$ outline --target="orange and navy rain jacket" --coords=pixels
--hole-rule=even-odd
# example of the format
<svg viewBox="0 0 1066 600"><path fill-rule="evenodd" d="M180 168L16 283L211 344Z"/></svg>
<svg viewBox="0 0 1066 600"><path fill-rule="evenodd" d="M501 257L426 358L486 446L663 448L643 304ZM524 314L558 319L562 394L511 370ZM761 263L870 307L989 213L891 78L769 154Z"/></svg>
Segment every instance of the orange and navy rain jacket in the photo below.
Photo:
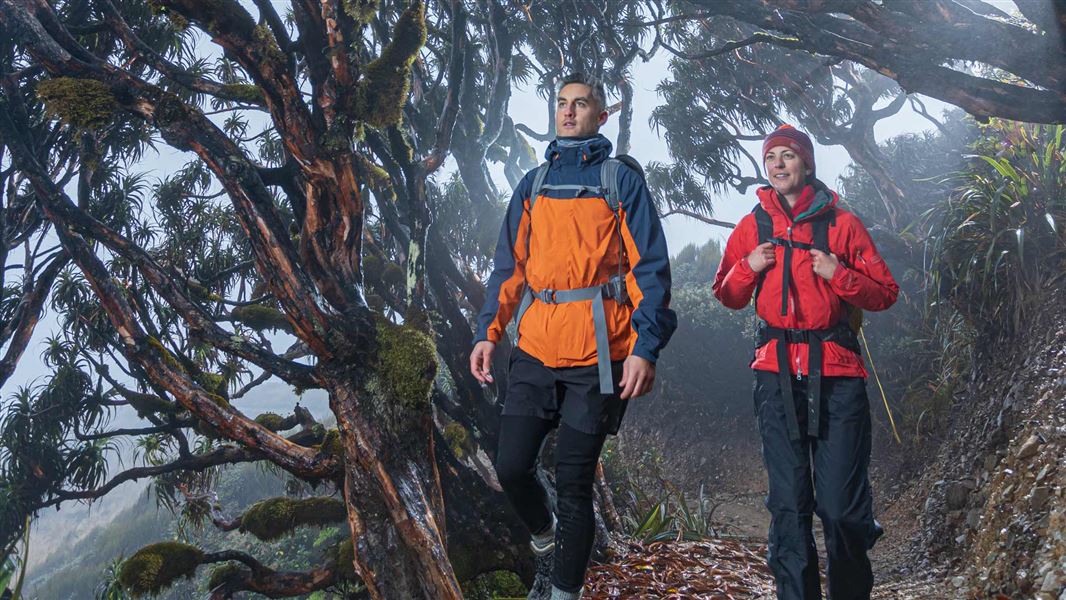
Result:
<svg viewBox="0 0 1066 600"><path fill-rule="evenodd" d="M480 313L475 341L499 341L522 299L527 283L534 290L567 290L602 285L619 272L619 238L615 215L600 194L572 197L573 191L543 190L529 211L535 169L526 174L513 194L499 238L493 271L488 281L486 303ZM618 186L621 205L621 235L628 266L623 268L630 303L623 305L605 299L611 360L623 360L632 353L654 362L676 328L676 314L669 308L671 279L667 247L662 227L646 185L639 174L623 165L620 169ZM549 367L588 366L598 364L591 301L557 304L534 301L519 324L519 347ZM558 139L550 144L545 155L550 164L544 184L600 186L601 163L611 155L612 145L604 136L582 139Z"/></svg>
<svg viewBox="0 0 1066 600"><path fill-rule="evenodd" d="M888 309L897 299L899 288L862 222L853 214L836 206L838 198L835 192L817 193L809 184L801 193L791 213L784 208L778 195L769 185L757 191L761 206L771 215L774 237L788 238L788 227L795 242L813 243L813 231L810 221L827 210L836 210L835 224L828 229L829 249L841 261L830 281L814 273L810 252L799 250L793 251L787 315L780 316L784 248L775 245L775 263L767 269L756 303L756 313L772 327L791 329L827 329L838 323L844 316L844 302L867 311L878 311ZM714 294L726 307L742 310L750 302L760 276L750 268L746 258L758 245L758 229L754 213L741 220L729 239L713 285ZM822 375L863 377L867 376L862 357L832 342L825 342ZM776 339L756 350L751 369L777 372ZM804 344L789 344L790 371L794 374L808 374L808 346Z"/></svg>

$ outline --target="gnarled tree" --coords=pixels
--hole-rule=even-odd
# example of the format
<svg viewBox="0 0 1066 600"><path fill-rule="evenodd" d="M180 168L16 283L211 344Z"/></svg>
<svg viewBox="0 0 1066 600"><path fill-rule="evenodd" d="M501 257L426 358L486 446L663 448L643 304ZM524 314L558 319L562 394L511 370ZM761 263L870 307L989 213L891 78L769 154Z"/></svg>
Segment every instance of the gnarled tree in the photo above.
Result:
<svg viewBox="0 0 1066 600"><path fill-rule="evenodd" d="M399 5L375 2L295 2L285 19L267 2L255 2L256 18L239 2L63 2L10 0L0 4L4 52L2 139L9 160L7 206L22 225L5 230L10 249L47 224L55 227L59 248L32 252L23 305L6 324L25 337L55 277L54 304L67 323L65 333L52 341L47 355L56 372L50 384L9 409L5 421L4 507L21 516L64 501L95 499L130 479L163 475L171 490L190 491L217 465L266 460L304 480L332 483L344 500L351 542L348 553L310 574L277 573L242 556L204 554L191 563L238 560L255 576L221 578L220 594L247 589L278 595L302 594L331 585L344 573L359 578L374 598L460 598L457 580L494 567L532 573L519 557L519 524L506 513L483 446L495 441L495 407L465 371L469 311L482 300L479 279L453 261L454 252L431 226L433 204L441 195L429 179L449 153L467 54L468 20L462 2ZM292 415L245 416L231 401L248 398L267 380L281 381L297 391L324 389L339 429L328 432L297 405ZM153 135L196 158L149 191L142 177L119 166L123 153L142 152ZM109 477L105 457L112 441L131 436L152 460ZM105 416L112 406L130 406L148 423L136 428L109 428ZM195 42L195 31L207 33L217 47L206 56ZM8 543L21 525L13 519L2 531ZM80 176L76 202L66 191L73 176ZM280 339L291 346L282 353L271 348ZM54 418L31 422L42 408Z"/></svg>

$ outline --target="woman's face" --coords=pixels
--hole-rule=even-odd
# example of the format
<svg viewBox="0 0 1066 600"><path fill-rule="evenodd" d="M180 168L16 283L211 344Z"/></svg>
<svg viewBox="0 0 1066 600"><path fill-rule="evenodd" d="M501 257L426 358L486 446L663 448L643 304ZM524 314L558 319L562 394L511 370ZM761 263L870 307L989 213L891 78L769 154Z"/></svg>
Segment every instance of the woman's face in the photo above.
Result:
<svg viewBox="0 0 1066 600"><path fill-rule="evenodd" d="M810 171L796 152L790 148L782 145L773 147L765 154L764 163L766 172L772 186L780 195L787 196L799 193L805 185Z"/></svg>

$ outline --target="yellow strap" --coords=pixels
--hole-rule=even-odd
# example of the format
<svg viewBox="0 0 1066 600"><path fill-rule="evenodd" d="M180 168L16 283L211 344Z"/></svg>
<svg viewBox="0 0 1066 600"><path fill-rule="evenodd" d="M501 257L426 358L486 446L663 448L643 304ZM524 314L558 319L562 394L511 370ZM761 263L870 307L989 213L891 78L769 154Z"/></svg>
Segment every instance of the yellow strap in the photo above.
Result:
<svg viewBox="0 0 1066 600"><path fill-rule="evenodd" d="M864 328L859 328L859 334L862 339L866 354L870 361L871 369L873 373L882 397L884 404L891 426L893 434L897 443L902 444L894 419L893 414L887 400L887 396L884 390L875 365L874 360L864 333Z"/></svg>

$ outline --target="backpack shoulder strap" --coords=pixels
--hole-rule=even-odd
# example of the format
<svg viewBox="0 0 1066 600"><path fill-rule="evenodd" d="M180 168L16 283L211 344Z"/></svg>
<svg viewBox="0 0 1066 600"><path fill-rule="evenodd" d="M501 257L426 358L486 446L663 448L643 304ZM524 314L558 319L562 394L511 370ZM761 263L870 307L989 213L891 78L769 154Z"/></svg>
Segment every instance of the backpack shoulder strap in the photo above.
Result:
<svg viewBox="0 0 1066 600"><path fill-rule="evenodd" d="M759 203L753 207L752 212L755 217L758 234L757 246L773 239L773 224L771 215ZM756 286L753 297L756 304L761 293L764 280L766 276L766 269L758 274Z"/></svg>
<svg viewBox="0 0 1066 600"><path fill-rule="evenodd" d="M761 204L756 204L752 211L755 216L758 232L758 245L765 243L773 238L773 223L770 214L763 208Z"/></svg>
<svg viewBox="0 0 1066 600"><path fill-rule="evenodd" d="M532 214L532 209L544 185L549 167L549 162L544 161L537 169L533 179L529 203L530 216Z"/></svg>
<svg viewBox="0 0 1066 600"><path fill-rule="evenodd" d="M608 158L601 163L600 184L604 194L604 199L611 211L617 214L621 205L621 200L618 192L620 173L622 162L616 158Z"/></svg>
<svg viewBox="0 0 1066 600"><path fill-rule="evenodd" d="M831 253L828 238L829 227L835 226L836 218L836 208L830 208L827 212L827 214L816 219L812 223L812 229L813 247L827 254Z"/></svg>

